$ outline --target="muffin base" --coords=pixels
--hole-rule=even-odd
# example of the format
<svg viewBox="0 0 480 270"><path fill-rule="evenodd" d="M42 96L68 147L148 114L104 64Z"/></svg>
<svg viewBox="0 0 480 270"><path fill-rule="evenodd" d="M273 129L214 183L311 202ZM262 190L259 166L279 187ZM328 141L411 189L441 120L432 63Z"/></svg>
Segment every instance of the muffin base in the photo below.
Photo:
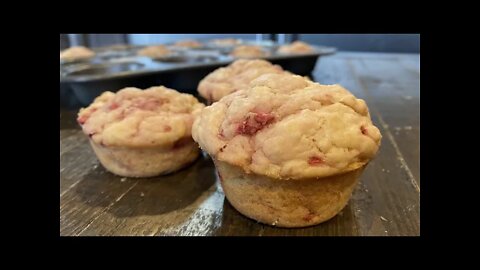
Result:
<svg viewBox="0 0 480 270"><path fill-rule="evenodd" d="M242 168L220 161L214 160L225 196L234 208L244 215L259 222L280 227L304 227L318 224L330 219L340 212L347 204L365 166L343 174L317 179L285 180L276 179L252 173L248 174L244 172Z"/></svg>
<svg viewBox="0 0 480 270"><path fill-rule="evenodd" d="M119 176L132 177L150 177L170 173L184 167L194 161L199 156L199 149L196 143L192 141L176 149L152 148L139 148L117 147L106 147L96 143L90 139L90 143L100 162L107 170Z"/></svg>

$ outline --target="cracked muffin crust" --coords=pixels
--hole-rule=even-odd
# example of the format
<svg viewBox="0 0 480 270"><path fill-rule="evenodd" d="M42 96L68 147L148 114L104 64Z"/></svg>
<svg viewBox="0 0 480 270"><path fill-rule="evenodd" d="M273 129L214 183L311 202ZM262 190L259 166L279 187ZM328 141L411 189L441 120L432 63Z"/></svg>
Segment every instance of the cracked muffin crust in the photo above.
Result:
<svg viewBox="0 0 480 270"><path fill-rule="evenodd" d="M69 61L91 58L91 57L95 56L95 52L90 49L87 48L82 46L74 46L76 47L71 47L60 52L60 60Z"/></svg>
<svg viewBox="0 0 480 270"><path fill-rule="evenodd" d="M231 64L229 66L220 68L214 71L201 80L198 86L198 90L199 94L210 102L214 102L219 100L225 96L248 86L251 81L264 74L273 73L281 73L286 72L278 65L274 65L267 61L258 59L254 60L241 59L235 61Z"/></svg>
<svg viewBox="0 0 480 270"><path fill-rule="evenodd" d="M381 135L378 129L372 123L366 103L362 100L356 98L347 90L339 85L319 85L300 76L284 73L282 74L265 74L251 82L249 87L227 96L210 106L205 108L193 124L192 134L194 139L213 159L219 172L227 198L238 211L254 219L264 223L287 227L299 227L317 224L335 216L346 204L362 170L375 155L380 145Z"/></svg>
<svg viewBox="0 0 480 270"><path fill-rule="evenodd" d="M280 47L277 51L278 53L287 54L296 54L309 53L314 51L314 48L312 47L308 44L304 42L298 41L296 41L288 45L284 45Z"/></svg>
<svg viewBox="0 0 480 270"><path fill-rule="evenodd" d="M195 118L204 106L195 98L188 94L182 94L174 90L159 86L143 90L136 88L124 88L116 93L105 92L94 100L91 105L80 110L77 120L82 127L84 133L89 136L91 144L101 162L109 171L122 176L143 177L152 176L170 172L179 169L196 158L198 154L198 148L191 137L191 127Z"/></svg>

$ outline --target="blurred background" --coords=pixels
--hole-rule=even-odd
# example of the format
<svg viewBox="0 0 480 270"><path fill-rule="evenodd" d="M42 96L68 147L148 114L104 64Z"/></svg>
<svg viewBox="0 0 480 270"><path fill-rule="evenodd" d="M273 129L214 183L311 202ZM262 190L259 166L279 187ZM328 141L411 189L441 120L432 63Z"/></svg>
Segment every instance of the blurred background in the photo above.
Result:
<svg viewBox="0 0 480 270"><path fill-rule="evenodd" d="M94 98L104 91L116 91L125 87L137 87L143 89L156 85L163 85L184 92L196 95L199 81L216 69L231 63L236 58L230 54L237 45L230 45L230 49L214 47L214 52L209 50L208 43L215 39L237 39L248 44L253 43L263 47L261 49L272 53L273 58L264 57L273 64L277 64L286 70L298 75L307 76L317 82L319 76L325 76L318 64L325 57L345 55L366 54L376 57L381 54L394 53L401 55L418 55L420 51L420 34L276 34L272 33L254 34L120 34L60 34L60 51L79 46L87 47L94 56L83 60L67 61L61 59L60 70L60 99L61 107L71 108L75 109L87 105L92 102ZM139 50L148 46L162 44L175 47L174 43L187 40L195 40L206 46L197 49L177 50L173 49L168 57L148 56L149 60L138 54ZM276 53L277 48L286 47L294 41L301 41L311 45L318 45L314 55L296 55L291 53L287 56ZM325 52L329 49L332 53Z"/></svg>
<svg viewBox="0 0 480 270"><path fill-rule="evenodd" d="M60 34L60 50L73 46L99 47L122 44L135 45L146 45L164 43L170 43L181 40L188 39L205 40L215 38L235 38L251 40L272 40L281 44L288 43L299 40L312 44L336 47L340 51L379 52L406 53L420 53L420 34Z"/></svg>

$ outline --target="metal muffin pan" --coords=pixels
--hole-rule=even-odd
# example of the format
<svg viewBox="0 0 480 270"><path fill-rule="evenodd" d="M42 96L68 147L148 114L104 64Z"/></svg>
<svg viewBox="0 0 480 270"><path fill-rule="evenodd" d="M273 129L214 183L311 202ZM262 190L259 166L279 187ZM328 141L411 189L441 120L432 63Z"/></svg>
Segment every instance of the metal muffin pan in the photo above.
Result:
<svg viewBox="0 0 480 270"><path fill-rule="evenodd" d="M234 46L218 48L206 42L204 47L198 48L180 48L170 45L166 45L174 52L167 56L154 59L148 57L135 55L140 46L126 46L122 48L117 47L111 50L104 48L96 50L97 54L94 58L71 63L60 63L60 86L64 93L69 89L76 97L79 102L78 106L85 106L91 103L93 99L105 91L110 91L114 92L125 87L131 87L146 88L151 86L162 85L184 92L196 95L196 89L200 80L219 67L225 66L236 60L230 53ZM279 45L272 42L263 42L243 41L238 45L258 45L270 54L261 58L276 64L280 64L284 69L303 76L311 74L319 57L335 53L336 48L315 46L315 52L304 54L277 54L276 51Z"/></svg>

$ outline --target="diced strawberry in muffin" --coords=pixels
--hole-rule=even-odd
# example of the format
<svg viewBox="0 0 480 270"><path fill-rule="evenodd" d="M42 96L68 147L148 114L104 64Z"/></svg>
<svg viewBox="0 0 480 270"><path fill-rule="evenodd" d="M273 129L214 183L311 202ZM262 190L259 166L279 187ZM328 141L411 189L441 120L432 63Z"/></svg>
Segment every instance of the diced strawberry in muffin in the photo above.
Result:
<svg viewBox="0 0 480 270"><path fill-rule="evenodd" d="M360 128L362 134L364 135L368 135L368 131L366 127L362 125Z"/></svg>
<svg viewBox="0 0 480 270"><path fill-rule="evenodd" d="M315 166L324 164L325 162L321 157L315 156L311 156L313 157L310 157L308 161L309 165Z"/></svg>
<svg viewBox="0 0 480 270"><path fill-rule="evenodd" d="M249 115L243 122L238 125L237 130L237 134L246 135L252 135L262 129L267 125L273 122L275 118L272 114L266 113L254 113L254 115Z"/></svg>

